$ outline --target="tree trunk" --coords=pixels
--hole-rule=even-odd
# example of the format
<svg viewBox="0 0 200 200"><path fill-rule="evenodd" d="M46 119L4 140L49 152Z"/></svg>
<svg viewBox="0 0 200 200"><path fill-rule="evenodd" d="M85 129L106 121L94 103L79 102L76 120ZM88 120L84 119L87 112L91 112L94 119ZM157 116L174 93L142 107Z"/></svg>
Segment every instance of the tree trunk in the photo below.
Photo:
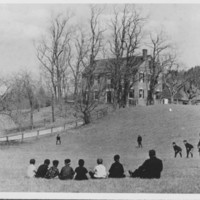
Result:
<svg viewBox="0 0 200 200"><path fill-rule="evenodd" d="M52 100L51 104L52 112L52 122L55 122L55 113L54 100L55 99L53 93L52 95Z"/></svg>
<svg viewBox="0 0 200 200"><path fill-rule="evenodd" d="M171 104L175 103L174 102L174 95L172 95L171 98Z"/></svg>
<svg viewBox="0 0 200 200"><path fill-rule="evenodd" d="M91 116L89 112L87 111L83 112L84 116L83 115L84 124L89 124L91 121Z"/></svg>
<svg viewBox="0 0 200 200"><path fill-rule="evenodd" d="M31 106L30 115L30 121L31 129L33 129L33 106Z"/></svg>

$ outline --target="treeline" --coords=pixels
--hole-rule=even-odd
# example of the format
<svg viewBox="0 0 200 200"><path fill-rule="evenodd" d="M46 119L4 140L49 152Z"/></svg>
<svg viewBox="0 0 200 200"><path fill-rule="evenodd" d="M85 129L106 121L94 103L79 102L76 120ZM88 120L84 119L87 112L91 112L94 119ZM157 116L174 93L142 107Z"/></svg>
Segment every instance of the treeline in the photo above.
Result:
<svg viewBox="0 0 200 200"><path fill-rule="evenodd" d="M174 69L167 73L164 73L163 78L164 82L163 86L164 90L167 88L169 96L171 99L171 103L175 102L174 101L174 98L179 99L183 98L182 99L186 100L189 104L197 102L198 98L198 97L200 94L200 66L196 66L186 70L182 70Z"/></svg>
<svg viewBox="0 0 200 200"><path fill-rule="evenodd" d="M182 67L179 61L173 44L163 31L147 30L146 27L149 21L148 17L143 15L137 7L129 4L129 5L120 6L114 5L107 16L105 11L105 7L100 5L89 5L90 15L86 21L80 24L69 11L56 15L49 21L46 32L35 44L38 59L40 67L40 77L42 77L42 81L34 81L29 73L24 73L14 77L9 80L2 79L2 86L3 90L0 101L1 114L9 114L19 124L18 114L22 113L22 110L26 104L30 111L30 120L32 125L33 121L33 111L43 106L51 105L51 116L52 122L55 122L55 108L58 107L62 112L65 108L65 102L67 97L71 95L74 102L74 116L78 116L83 118L85 124L90 123L92 111L99 105L101 97L105 95L105 81L112 80L113 89L112 104L114 109L127 106L128 104L128 97L132 86L137 81L138 65L135 65L138 52L141 52L141 47L147 48L151 56L146 55L149 59L150 64L147 72L149 83L149 89L147 101L147 105L154 104L156 89L158 86L160 78L163 77L164 84L169 89L171 98L182 88L192 96L191 92L200 82L191 82L192 78L183 79L183 77L192 77L191 73L198 80L196 72L179 72ZM103 59L113 61L106 63L106 70L96 75L97 61ZM99 83L94 87L95 81Z"/></svg>

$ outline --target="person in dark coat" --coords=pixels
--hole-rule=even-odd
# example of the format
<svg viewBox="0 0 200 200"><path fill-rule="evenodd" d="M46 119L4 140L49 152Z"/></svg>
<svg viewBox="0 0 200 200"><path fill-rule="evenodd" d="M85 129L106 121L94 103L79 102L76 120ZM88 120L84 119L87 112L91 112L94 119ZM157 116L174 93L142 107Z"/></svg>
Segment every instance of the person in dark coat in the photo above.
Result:
<svg viewBox="0 0 200 200"><path fill-rule="evenodd" d="M137 139L139 149L141 147L142 149L142 137L139 135Z"/></svg>
<svg viewBox="0 0 200 200"><path fill-rule="evenodd" d="M75 180L87 180L88 179L87 175L88 171L84 166L84 160L82 159L81 158L78 162L79 168L78 166L75 170L76 175L75 176Z"/></svg>
<svg viewBox="0 0 200 200"><path fill-rule="evenodd" d="M150 150L149 152L149 156L150 158L145 161L140 167L133 172L131 171L129 171L130 176L134 178L145 178L150 179L155 178L159 179L161 177L161 173L163 169L163 164L161 160L156 157L156 153L155 150Z"/></svg>
<svg viewBox="0 0 200 200"><path fill-rule="evenodd" d="M114 161L115 161L111 166L109 170L109 174L108 177L113 178L121 178L125 177L123 165L121 164L119 160L120 160L120 156L119 155L115 155L114 157Z"/></svg>
<svg viewBox="0 0 200 200"><path fill-rule="evenodd" d="M40 165L36 173L35 177L40 178L44 178L48 170L48 167L50 163L50 160L49 159L45 159L44 164Z"/></svg>
<svg viewBox="0 0 200 200"><path fill-rule="evenodd" d="M71 160L69 159L65 159L65 165L61 170L59 177L61 180L73 179L75 173L72 167L70 167L70 164Z"/></svg>
<svg viewBox="0 0 200 200"><path fill-rule="evenodd" d="M187 159L189 156L190 153L192 158L193 156L193 149L194 149L193 145L187 142L187 140L185 140L183 141L186 148Z"/></svg>
<svg viewBox="0 0 200 200"><path fill-rule="evenodd" d="M200 139L197 145L198 150L199 154L200 157Z"/></svg>
<svg viewBox="0 0 200 200"><path fill-rule="evenodd" d="M61 142L61 138L59 134L57 134L56 139L56 145L60 144L59 145L62 143Z"/></svg>
<svg viewBox="0 0 200 200"><path fill-rule="evenodd" d="M182 148L175 144L177 143L173 142L172 144L174 149L175 155L175 159L178 153L179 154L181 158L182 156Z"/></svg>

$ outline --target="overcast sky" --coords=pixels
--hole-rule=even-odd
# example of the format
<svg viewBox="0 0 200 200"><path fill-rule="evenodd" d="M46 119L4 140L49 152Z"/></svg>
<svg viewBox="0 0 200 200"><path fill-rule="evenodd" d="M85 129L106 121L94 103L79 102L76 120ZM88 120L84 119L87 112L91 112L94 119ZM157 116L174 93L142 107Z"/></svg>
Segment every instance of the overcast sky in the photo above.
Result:
<svg viewBox="0 0 200 200"><path fill-rule="evenodd" d="M66 11L69 7L75 14L77 21L86 20L89 14L88 4L83 5L79 4L75 5L69 4L14 4L0 4L0 66L1 74L8 73L22 69L31 69L31 71L38 71L39 64L36 57L36 52L33 43L38 40L46 31L50 17L54 14L61 11ZM153 30L162 27L176 44L180 53L180 59L185 65L188 68L192 67L196 65L200 65L200 4L144 4L140 5L136 5L141 8L143 12L149 15L148 27L149 27Z"/></svg>

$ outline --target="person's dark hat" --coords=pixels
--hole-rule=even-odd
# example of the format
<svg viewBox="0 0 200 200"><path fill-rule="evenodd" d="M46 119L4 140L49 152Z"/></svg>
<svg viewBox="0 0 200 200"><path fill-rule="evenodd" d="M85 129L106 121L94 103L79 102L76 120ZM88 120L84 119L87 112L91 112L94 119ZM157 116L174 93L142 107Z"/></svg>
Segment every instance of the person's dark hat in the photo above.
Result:
<svg viewBox="0 0 200 200"><path fill-rule="evenodd" d="M115 155L114 158L115 161L120 159L120 156L119 155Z"/></svg>
<svg viewBox="0 0 200 200"><path fill-rule="evenodd" d="M183 140L184 143L188 141L187 140Z"/></svg>
<svg viewBox="0 0 200 200"><path fill-rule="evenodd" d="M30 159L30 164L35 164L35 159Z"/></svg>
<svg viewBox="0 0 200 200"><path fill-rule="evenodd" d="M65 164L68 164L68 166L71 162L71 160L69 159L65 159Z"/></svg>
<svg viewBox="0 0 200 200"><path fill-rule="evenodd" d="M103 159L102 158L98 158L97 160L97 164L102 164L103 163Z"/></svg>
<svg viewBox="0 0 200 200"><path fill-rule="evenodd" d="M152 157L156 155L156 154L155 150L149 150L149 156Z"/></svg>
<svg viewBox="0 0 200 200"><path fill-rule="evenodd" d="M53 164L54 166L58 166L59 162L58 160L53 160Z"/></svg>
<svg viewBox="0 0 200 200"><path fill-rule="evenodd" d="M50 160L49 159L45 159L44 162L44 164L49 165L50 164Z"/></svg>
<svg viewBox="0 0 200 200"><path fill-rule="evenodd" d="M174 141L172 144L176 144Z"/></svg>

